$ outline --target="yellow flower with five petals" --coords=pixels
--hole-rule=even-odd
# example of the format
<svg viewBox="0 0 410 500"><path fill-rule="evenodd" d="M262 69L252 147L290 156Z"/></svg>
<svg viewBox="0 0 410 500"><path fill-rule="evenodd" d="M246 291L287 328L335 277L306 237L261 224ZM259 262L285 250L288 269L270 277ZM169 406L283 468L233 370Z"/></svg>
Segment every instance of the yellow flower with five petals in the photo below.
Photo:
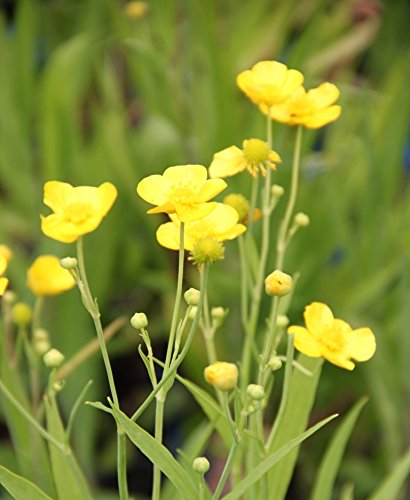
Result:
<svg viewBox="0 0 410 500"><path fill-rule="evenodd" d="M222 179L207 179L207 171L205 167L201 165L184 165L182 166L175 166L167 168L162 175L152 175L145 178L140 181L137 187L137 192L141 198L156 207L149 210L147 213L151 214L162 213L175 214L181 222L190 222L201 218L210 213L216 207L216 202L208 202L228 186Z"/></svg>
<svg viewBox="0 0 410 500"><path fill-rule="evenodd" d="M292 69L288 69L286 65L275 61L260 61L253 66L251 70L247 70L240 73L237 77L237 83L239 87L251 101L257 105L264 105L268 107L284 102L290 94L302 85L304 79L303 75L299 71Z"/></svg>
<svg viewBox="0 0 410 500"><path fill-rule="evenodd" d="M306 328L298 326L292 326L288 328L288 333L294 335L294 342L296 349L308 356L313 357L321 357L338 366L349 370L353 370L355 366L352 359L360 362L369 360L375 352L376 348L376 344L375 337L371 329L366 327L353 330L347 322L339 319L335 319L331 310L327 305L318 302L314 302L305 308L304 316Z"/></svg>
<svg viewBox="0 0 410 500"><path fill-rule="evenodd" d="M41 229L45 235L60 242L71 243L75 241L81 236L95 230L111 208L117 196L117 191L114 185L108 182L103 183L98 187L83 186L75 187L67 183L56 181L48 181L44 187L44 204L53 210L54 213L46 217L41 215Z"/></svg>
<svg viewBox="0 0 410 500"><path fill-rule="evenodd" d="M243 141L243 150L235 146L231 146L215 154L209 168L209 174L211 178L226 177L235 175L247 169L251 175L255 177L259 171L264 175L266 174L266 168L276 170L276 163L280 163L281 159L278 153L269 148L268 143L259 139L248 139Z"/></svg>
<svg viewBox="0 0 410 500"><path fill-rule="evenodd" d="M200 219L186 223L184 230L184 248L191 252L197 243L208 239L220 242L233 239L237 237L246 231L246 227L242 224L238 224L239 215L233 207L221 203L217 203L215 208L212 212ZM178 250L180 246L180 220L174 215L170 215L172 221L161 225L158 229L156 235L159 243L166 248L173 250Z"/></svg>
<svg viewBox="0 0 410 500"><path fill-rule="evenodd" d="M27 285L36 296L50 296L57 295L71 289L75 286L75 281L70 272L61 267L59 258L53 255L43 255L36 258L28 270L27 277Z"/></svg>
<svg viewBox="0 0 410 500"><path fill-rule="evenodd" d="M333 104L337 101L340 94L339 90L334 84L326 82L322 84L318 87L307 91L302 87L297 90L285 101L281 104L273 106L269 108L262 104L260 108L264 114L269 114L273 120L290 125L300 125L310 129L318 129L334 121L340 116L341 110L341 106Z"/></svg>

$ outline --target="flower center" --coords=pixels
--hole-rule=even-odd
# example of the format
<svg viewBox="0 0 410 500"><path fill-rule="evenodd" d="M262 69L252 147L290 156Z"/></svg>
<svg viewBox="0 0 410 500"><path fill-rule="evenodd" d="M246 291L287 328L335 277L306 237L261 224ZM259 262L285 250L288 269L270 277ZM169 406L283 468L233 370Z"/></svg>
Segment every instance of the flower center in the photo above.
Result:
<svg viewBox="0 0 410 500"><path fill-rule="evenodd" d="M80 224L86 220L91 214L91 207L87 204L79 202L75 202L68 207L65 212L64 217L67 222L71 222L75 224Z"/></svg>
<svg viewBox="0 0 410 500"><path fill-rule="evenodd" d="M259 139L248 139L243 142L243 153L245 158L248 163L255 164L259 164L265 162L269 159L269 154L270 150L268 145L266 142Z"/></svg>
<svg viewBox="0 0 410 500"><path fill-rule="evenodd" d="M345 340L344 335L339 331L332 328L326 331L321 339L321 341L329 350L337 352L343 350L345 344Z"/></svg>
<svg viewBox="0 0 410 500"><path fill-rule="evenodd" d="M178 187L173 190L169 197L173 202L186 205L187 204L192 204L193 202L194 194L191 188L183 187Z"/></svg>

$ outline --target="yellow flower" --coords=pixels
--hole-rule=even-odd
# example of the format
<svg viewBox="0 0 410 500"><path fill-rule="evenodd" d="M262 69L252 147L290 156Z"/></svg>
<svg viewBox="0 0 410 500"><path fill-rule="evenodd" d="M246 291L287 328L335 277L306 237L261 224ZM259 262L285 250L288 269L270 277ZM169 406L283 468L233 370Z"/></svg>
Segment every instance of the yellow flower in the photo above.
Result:
<svg viewBox="0 0 410 500"><path fill-rule="evenodd" d="M167 168L162 175L152 175L141 180L137 187L137 192L139 196L149 203L157 206L146 213L153 214L164 212L170 214L176 214L179 219L183 222L187 222L199 219L210 213L216 206L215 202L207 203L228 186L222 179L211 179L207 180L207 171L205 167L200 165L185 165L183 166L175 166Z"/></svg>
<svg viewBox="0 0 410 500"><path fill-rule="evenodd" d="M258 105L264 104L268 107L284 102L290 94L303 84L304 76L299 71L287 68L287 66L276 61L262 61L255 64L251 70L247 70L240 73L237 78L237 83L239 87L251 101Z"/></svg>
<svg viewBox="0 0 410 500"><path fill-rule="evenodd" d="M233 146L227 148L215 154L212 162L209 168L209 174L211 178L215 178L231 176L238 174L246 169L255 177L260 170L263 176L266 174L266 167L273 170L276 169L276 163L281 162L281 158L275 151L271 150L266 142L258 139L248 139L243 142L243 149Z"/></svg>
<svg viewBox="0 0 410 500"><path fill-rule="evenodd" d="M219 242L233 239L242 234L247 228L243 225L238 223L239 216L237 211L230 206L220 203L216 203L214 210L203 218L185 224L184 237L184 248L189 251L193 250L194 246L201 241L209 239ZM172 221L161 225L158 229L156 235L159 243L166 248L174 250L179 250L180 220L174 215L170 215Z"/></svg>
<svg viewBox="0 0 410 500"><path fill-rule="evenodd" d="M231 390L235 388L237 384L238 378L238 369L236 365L231 363L218 361L206 367L204 371L204 377L207 382L215 387L220 390L225 391Z"/></svg>
<svg viewBox="0 0 410 500"><path fill-rule="evenodd" d="M75 187L67 183L56 181L48 181L44 187L44 203L55 212L47 217L41 216L41 227L44 234L60 242L69 243L76 241L79 237L95 230L111 208L117 196L117 191L114 185L108 182L103 183L98 187L83 186Z"/></svg>
<svg viewBox="0 0 410 500"><path fill-rule="evenodd" d="M288 333L295 335L295 347L301 352L311 357L322 357L334 364L348 370L353 370L355 366L352 360L361 361L366 361L372 357L376 349L376 343L374 335L370 328L360 328L353 331L348 323L339 319L335 319L330 308L326 305L318 302L314 302L305 308L304 316L306 328L298 326L292 326L288 328Z"/></svg>
<svg viewBox="0 0 410 500"><path fill-rule="evenodd" d="M6 245L2 244L0 246L0 296L2 296L6 289L9 282L8 278L4 277L3 275L7 269L8 264L12 257L12 252Z"/></svg>
<svg viewBox="0 0 410 500"><path fill-rule="evenodd" d="M143 1L131 1L127 3L123 6L123 10L126 16L132 20L136 20L144 16L148 12L149 8L148 3Z"/></svg>
<svg viewBox="0 0 410 500"><path fill-rule="evenodd" d="M307 128L316 129L324 126L331 122L335 121L340 115L342 108L338 105L334 105L340 94L339 90L334 84L328 83L323 83L318 87L307 91L302 87L297 90L283 103L270 108L270 115L273 120L290 125L301 125ZM268 106L261 105L261 109L263 113L268 114Z"/></svg>
<svg viewBox="0 0 410 500"><path fill-rule="evenodd" d="M275 270L266 277L265 282L265 290L268 295L273 296L278 296L282 297L290 293L292 289L293 284L293 280L291 276L279 270Z"/></svg>
<svg viewBox="0 0 410 500"><path fill-rule="evenodd" d="M43 255L36 258L28 270L27 277L27 285L36 296L48 296L57 295L75 287L75 281L70 272L60 266L60 259L52 255Z"/></svg>

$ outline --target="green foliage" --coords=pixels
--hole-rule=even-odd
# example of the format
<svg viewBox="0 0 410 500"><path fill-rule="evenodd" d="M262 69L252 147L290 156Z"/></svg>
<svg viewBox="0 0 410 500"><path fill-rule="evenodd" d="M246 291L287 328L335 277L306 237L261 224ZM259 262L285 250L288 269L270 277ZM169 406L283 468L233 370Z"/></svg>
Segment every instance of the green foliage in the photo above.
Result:
<svg viewBox="0 0 410 500"><path fill-rule="evenodd" d="M34 484L29 481L23 477L19 476L2 466L0 466L0 484L15 498L29 498L33 500L51 500L51 498L43 492Z"/></svg>

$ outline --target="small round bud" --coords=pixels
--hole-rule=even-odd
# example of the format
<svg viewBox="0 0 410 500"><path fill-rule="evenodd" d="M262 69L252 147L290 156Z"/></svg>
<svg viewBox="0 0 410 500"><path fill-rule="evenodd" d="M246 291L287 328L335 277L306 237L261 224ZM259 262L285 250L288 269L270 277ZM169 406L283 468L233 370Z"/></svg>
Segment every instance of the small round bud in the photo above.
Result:
<svg viewBox="0 0 410 500"><path fill-rule="evenodd" d="M64 388L65 384L65 380L59 380L55 382L54 382L52 386L53 391L57 393L61 391Z"/></svg>
<svg viewBox="0 0 410 500"><path fill-rule="evenodd" d="M58 368L63 362L65 358L65 357L61 352L56 349L53 348L48 351L43 357L44 364L49 368Z"/></svg>
<svg viewBox="0 0 410 500"><path fill-rule="evenodd" d="M292 286L293 280L291 276L279 270L275 270L275 271L268 275L265 280L265 290L268 295L273 296L284 296L290 293Z"/></svg>
<svg viewBox="0 0 410 500"><path fill-rule="evenodd" d="M211 317L216 320L218 320L223 319L226 315L228 311L226 310L222 307L213 307L211 310Z"/></svg>
<svg viewBox="0 0 410 500"><path fill-rule="evenodd" d="M256 384L249 384L246 390L247 395L252 399L256 401L258 401L262 400L265 396L265 392L263 386Z"/></svg>
<svg viewBox="0 0 410 500"><path fill-rule="evenodd" d="M189 319L194 320L197 313L198 308L196 306L192 306L189 311L188 315Z"/></svg>
<svg viewBox="0 0 410 500"><path fill-rule="evenodd" d="M210 464L206 457L198 457L193 460L193 464L192 464L194 471L200 474L204 474L209 471L210 465Z"/></svg>
<svg viewBox="0 0 410 500"><path fill-rule="evenodd" d="M142 17L148 12L149 8L148 4L147 2L139 1L130 1L124 5L123 10L125 14L129 19L133 20L137 20Z"/></svg>
<svg viewBox="0 0 410 500"><path fill-rule="evenodd" d="M15 303L17 299L17 294L13 291L9 290L5 292L3 296L3 301L10 305L14 304Z"/></svg>
<svg viewBox="0 0 410 500"><path fill-rule="evenodd" d="M285 328L288 326L289 322L289 318L285 315L278 315L276 322L276 325L280 328Z"/></svg>
<svg viewBox="0 0 410 500"><path fill-rule="evenodd" d="M272 356L268 363L268 367L273 371L276 371L282 368L282 362L279 357L275 356Z"/></svg>
<svg viewBox="0 0 410 500"><path fill-rule="evenodd" d="M224 247L222 243L213 238L208 237L201 240L196 243L191 252L189 259L193 261L196 265L209 264L222 260L224 257Z"/></svg>
<svg viewBox="0 0 410 500"><path fill-rule="evenodd" d="M232 193L228 195L223 199L223 203L232 207L238 212L239 217L239 221L243 221L244 219L248 217L250 206L249 201L241 194Z"/></svg>
<svg viewBox="0 0 410 500"><path fill-rule="evenodd" d="M305 227L309 225L310 223L310 219L308 215L302 212L300 212L296 214L294 218L294 224L297 226L301 227Z"/></svg>
<svg viewBox="0 0 410 500"><path fill-rule="evenodd" d="M77 259L72 257L65 257L60 260L60 263L61 267L67 270L71 270L76 269L76 268L78 264Z"/></svg>
<svg viewBox="0 0 410 500"><path fill-rule="evenodd" d="M131 325L137 330L146 328L148 326L148 322L147 317L144 313L135 313L132 317L130 321Z"/></svg>
<svg viewBox="0 0 410 500"><path fill-rule="evenodd" d="M33 333L33 341L38 341L49 340L49 336L48 331L42 328L36 328Z"/></svg>
<svg viewBox="0 0 410 500"><path fill-rule="evenodd" d="M196 289L192 288L189 288L184 294L184 298L187 304L188 305L192 306L196 306L199 304L200 296L200 291Z"/></svg>
<svg viewBox="0 0 410 500"><path fill-rule="evenodd" d="M205 368L204 373L205 380L212 385L218 389L224 391L228 391L233 389L236 387L238 379L238 369L236 365L232 363L224 362L215 362Z"/></svg>
<svg viewBox="0 0 410 500"><path fill-rule="evenodd" d="M33 347L35 352L40 356L44 355L46 353L50 350L51 346L49 341L47 340L38 340L33 342Z"/></svg>
<svg viewBox="0 0 410 500"><path fill-rule="evenodd" d="M283 187L279 185L275 184L274 184L271 189L271 192L274 197L279 197L283 196L283 195L285 191Z"/></svg>
<svg viewBox="0 0 410 500"><path fill-rule="evenodd" d="M27 326L31 322L32 316L32 309L28 304L21 302L18 303L16 303L12 309L12 318L15 324L22 326Z"/></svg>

